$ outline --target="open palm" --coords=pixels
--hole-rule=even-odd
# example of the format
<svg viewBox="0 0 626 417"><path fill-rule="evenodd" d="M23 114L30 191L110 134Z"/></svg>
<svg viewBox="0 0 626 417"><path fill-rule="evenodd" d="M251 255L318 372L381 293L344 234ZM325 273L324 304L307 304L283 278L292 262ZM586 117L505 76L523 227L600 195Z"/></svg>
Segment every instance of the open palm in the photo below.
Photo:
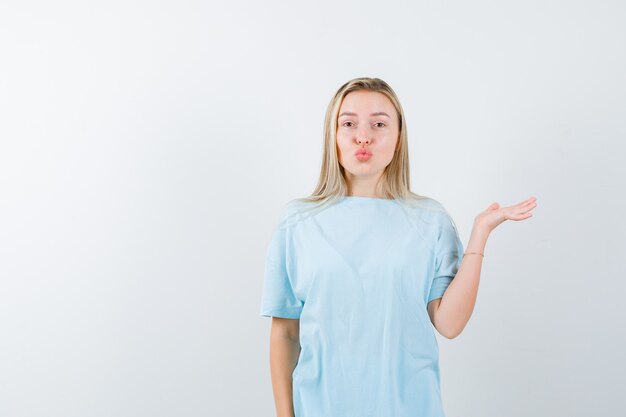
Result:
<svg viewBox="0 0 626 417"><path fill-rule="evenodd" d="M513 206L502 207L496 202L492 203L486 210L478 214L475 219L475 223L485 228L490 232L506 220L513 220L517 221L526 219L532 216L531 210L537 206L536 197L531 197Z"/></svg>

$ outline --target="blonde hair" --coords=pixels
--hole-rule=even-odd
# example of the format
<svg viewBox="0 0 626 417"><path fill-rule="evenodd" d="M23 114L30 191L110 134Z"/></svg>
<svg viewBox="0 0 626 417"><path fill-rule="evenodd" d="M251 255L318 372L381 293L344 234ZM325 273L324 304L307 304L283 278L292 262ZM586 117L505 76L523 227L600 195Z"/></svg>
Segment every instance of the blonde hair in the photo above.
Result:
<svg viewBox="0 0 626 417"><path fill-rule="evenodd" d="M390 100L396 110L399 128L399 141L392 160L384 170L378 184L385 198L394 199L401 203L412 205L420 205L426 199L433 200L428 197L410 191L410 177L407 126L403 110L396 93L386 82L378 78L360 77L351 80L342 85L333 96L327 108L324 123L324 136L323 153L320 174L316 188L308 197L294 199L301 202L310 203L319 208L327 206L347 195L347 185L345 179L344 169L339 163L336 140L338 114L344 99L351 92L363 90L382 93Z"/></svg>
<svg viewBox="0 0 626 417"><path fill-rule="evenodd" d="M296 223L330 206L347 195L347 186L343 167L339 163L336 140L338 115L343 101L347 94L361 90L372 91L382 93L391 101L397 112L399 127L399 140L391 162L385 168L378 184L385 198L393 199L409 214L407 218L421 235L419 222L430 223L437 218L445 220L435 220L435 223L443 227L447 224L452 227L458 236L458 232L455 222L441 203L433 198L415 193L410 190L410 177L407 130L404 112L397 96L391 87L384 81L378 78L359 77L348 81L338 89L327 107L324 124L324 143L321 170L317 185L313 192L307 197L293 199L285 205L278 227L282 228ZM426 213L438 213L444 215L432 217ZM414 207L421 210L412 210Z"/></svg>

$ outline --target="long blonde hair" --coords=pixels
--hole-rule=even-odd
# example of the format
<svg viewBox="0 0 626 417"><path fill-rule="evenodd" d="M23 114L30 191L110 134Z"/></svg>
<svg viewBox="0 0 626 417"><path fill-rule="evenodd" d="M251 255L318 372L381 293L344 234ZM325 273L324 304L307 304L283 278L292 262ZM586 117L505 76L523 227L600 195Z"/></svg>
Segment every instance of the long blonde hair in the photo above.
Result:
<svg viewBox="0 0 626 417"><path fill-rule="evenodd" d="M295 199L302 202L313 203L318 207L327 206L347 195L347 185L345 179L344 169L339 163L336 140L338 114L344 99L351 92L362 90L378 92L384 94L393 104L397 112L399 127L399 142L392 160L383 172L379 184L385 198L395 199L402 203L412 203L419 202L427 197L415 193L410 190L410 176L407 127L403 110L396 93L386 82L378 78L360 77L351 80L342 85L332 98L327 108L324 123L324 138L322 162L319 179L316 188L308 197Z"/></svg>
<svg viewBox="0 0 626 417"><path fill-rule="evenodd" d="M285 205L289 208L284 211L280 223L280 227L297 222L320 211L338 201L347 195L347 185L345 179L344 169L339 162L337 150L336 137L338 115L343 101L346 95L352 92L362 90L378 92L384 94L393 104L397 113L399 125L399 141L391 161L384 170L378 184L385 198L396 200L405 211L413 213L408 217L415 226L421 221L428 223L430 216L423 216L410 209L419 208L427 211L444 213L457 234L456 224L442 204L433 198L415 193L410 190L410 177L407 126L403 110L396 93L386 82L378 78L360 77L351 80L342 85L335 94L327 107L324 124L324 143L321 169L317 185L313 192L307 197L293 199Z"/></svg>

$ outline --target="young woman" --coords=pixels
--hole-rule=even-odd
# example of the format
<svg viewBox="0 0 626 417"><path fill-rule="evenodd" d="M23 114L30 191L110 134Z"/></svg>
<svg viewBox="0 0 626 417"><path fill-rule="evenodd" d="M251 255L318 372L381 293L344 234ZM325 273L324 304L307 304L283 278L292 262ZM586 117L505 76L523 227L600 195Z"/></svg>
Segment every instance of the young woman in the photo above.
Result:
<svg viewBox="0 0 626 417"><path fill-rule="evenodd" d="M462 332L472 313L476 298L485 246L490 232L505 220L525 220L537 203L534 196L514 206L501 207L495 202L476 216L465 253L454 223L444 207L437 200L410 192L407 132L403 111L395 93L386 82L377 78L356 78L341 86L331 101L326 112L323 158L318 185L310 197L292 200L285 205L267 251L263 291L260 315L272 318L270 341L270 367L277 417L443 417L438 358L438 346L433 328L450 340Z"/></svg>

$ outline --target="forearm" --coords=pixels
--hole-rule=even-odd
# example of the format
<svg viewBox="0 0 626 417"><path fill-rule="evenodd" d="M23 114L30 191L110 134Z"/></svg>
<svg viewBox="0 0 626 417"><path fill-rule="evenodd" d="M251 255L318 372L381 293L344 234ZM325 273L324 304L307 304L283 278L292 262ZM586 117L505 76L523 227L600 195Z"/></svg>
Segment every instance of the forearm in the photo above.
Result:
<svg viewBox="0 0 626 417"><path fill-rule="evenodd" d="M472 254L463 257L459 268L454 278L444 293L436 314L437 321L435 325L441 334L449 338L453 338L460 334L469 320L474 309L480 278L483 256ZM484 251L489 233L483 228L474 224L465 252L475 252L484 253Z"/></svg>
<svg viewBox="0 0 626 417"><path fill-rule="evenodd" d="M300 346L299 341L288 338L281 335L277 335L272 333L270 337L270 364L272 384L277 417L294 417L293 402L292 395L293 391L292 380L292 374L297 362L300 350Z"/></svg>

